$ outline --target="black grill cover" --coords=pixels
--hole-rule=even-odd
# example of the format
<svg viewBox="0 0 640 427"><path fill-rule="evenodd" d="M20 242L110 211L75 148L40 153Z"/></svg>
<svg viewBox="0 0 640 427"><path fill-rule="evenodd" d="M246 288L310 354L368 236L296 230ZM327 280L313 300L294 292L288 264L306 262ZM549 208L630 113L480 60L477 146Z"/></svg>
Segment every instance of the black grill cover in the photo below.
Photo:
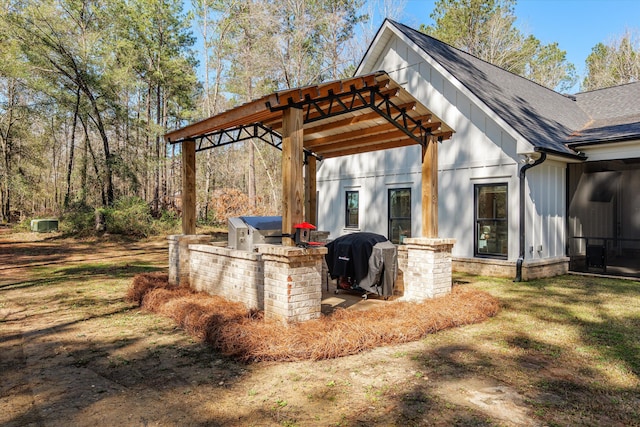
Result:
<svg viewBox="0 0 640 427"><path fill-rule="evenodd" d="M368 272L369 260L374 247L377 243L387 241L387 238L378 234L367 232L359 232L344 235L334 240L326 245L328 252L325 257L330 275L334 279L342 276L349 277L358 282L367 276Z"/></svg>

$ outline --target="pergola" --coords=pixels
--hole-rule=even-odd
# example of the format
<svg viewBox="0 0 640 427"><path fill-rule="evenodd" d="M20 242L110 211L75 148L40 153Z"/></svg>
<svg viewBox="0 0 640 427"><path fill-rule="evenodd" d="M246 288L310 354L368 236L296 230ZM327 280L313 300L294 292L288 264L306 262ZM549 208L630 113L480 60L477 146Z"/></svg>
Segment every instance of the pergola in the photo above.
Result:
<svg viewBox="0 0 640 427"><path fill-rule="evenodd" d="M165 141L172 143L182 143L183 201L182 232L186 235L195 234L196 211L195 152L256 138L282 150L282 232L285 236L294 234L293 225L305 220L316 225L316 160L418 144L422 145L422 237L438 237L437 143L452 137L453 130L443 122L384 72L374 73L316 85L277 92L166 134ZM293 239L283 236L282 245L293 246ZM308 168L303 176L303 167Z"/></svg>

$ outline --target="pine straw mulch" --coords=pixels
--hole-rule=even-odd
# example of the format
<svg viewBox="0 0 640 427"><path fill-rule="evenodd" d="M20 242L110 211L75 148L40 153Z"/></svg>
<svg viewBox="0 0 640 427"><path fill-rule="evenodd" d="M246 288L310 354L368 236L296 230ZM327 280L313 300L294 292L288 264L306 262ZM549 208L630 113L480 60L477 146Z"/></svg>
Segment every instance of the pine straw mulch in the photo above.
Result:
<svg viewBox="0 0 640 427"><path fill-rule="evenodd" d="M419 303L413 303L394 301L363 311L341 309L315 320L287 325L280 321L264 319L261 312L248 310L243 304L229 301L219 296L213 296L183 287L169 286L167 274L149 273L135 276L126 297L128 301L135 302L145 309L172 318L189 334L208 343L224 354L246 361L288 361L328 359L354 354L377 347L414 341L434 332L453 327L481 322L497 314L499 307L499 301L484 291L454 285L451 295Z"/></svg>

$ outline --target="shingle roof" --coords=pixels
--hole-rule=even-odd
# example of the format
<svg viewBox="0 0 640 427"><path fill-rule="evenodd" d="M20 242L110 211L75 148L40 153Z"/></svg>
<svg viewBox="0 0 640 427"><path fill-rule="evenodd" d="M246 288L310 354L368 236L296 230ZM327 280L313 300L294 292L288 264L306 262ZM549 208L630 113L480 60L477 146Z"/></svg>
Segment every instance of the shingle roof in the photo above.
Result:
<svg viewBox="0 0 640 427"><path fill-rule="evenodd" d="M628 84L581 93L575 95L578 105L593 119L581 128L576 130L568 137L567 142L570 147L575 147L592 143L602 143L640 138L640 82Z"/></svg>
<svg viewBox="0 0 640 427"><path fill-rule="evenodd" d="M587 92L578 93L575 96L580 107L588 114L593 117L597 117L603 119L617 119L623 117L640 115L640 82L626 84Z"/></svg>
<svg viewBox="0 0 640 427"><path fill-rule="evenodd" d="M449 72L462 84L502 118L536 148L565 155L576 155L575 151L568 147L567 143L591 141L595 138L599 140L611 140L620 137L640 136L640 124L637 117L640 113L640 83L580 94L570 98L482 60L404 25L393 21L389 21L404 35Z"/></svg>

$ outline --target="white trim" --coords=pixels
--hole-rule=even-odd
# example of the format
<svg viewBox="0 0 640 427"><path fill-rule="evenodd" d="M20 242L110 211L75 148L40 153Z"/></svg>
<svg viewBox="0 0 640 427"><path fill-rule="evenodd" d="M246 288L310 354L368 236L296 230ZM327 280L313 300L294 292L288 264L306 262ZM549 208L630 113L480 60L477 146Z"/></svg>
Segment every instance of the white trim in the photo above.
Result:
<svg viewBox="0 0 640 427"><path fill-rule="evenodd" d="M623 159L636 158L640 157L640 140L635 140L631 141L627 141L614 143L596 144L589 146L581 147L581 149L587 156L587 161L616 160Z"/></svg>
<svg viewBox="0 0 640 427"><path fill-rule="evenodd" d="M508 174L510 175L491 175L475 177L469 177L470 181L487 180L507 179L511 179L513 178L513 174Z"/></svg>

